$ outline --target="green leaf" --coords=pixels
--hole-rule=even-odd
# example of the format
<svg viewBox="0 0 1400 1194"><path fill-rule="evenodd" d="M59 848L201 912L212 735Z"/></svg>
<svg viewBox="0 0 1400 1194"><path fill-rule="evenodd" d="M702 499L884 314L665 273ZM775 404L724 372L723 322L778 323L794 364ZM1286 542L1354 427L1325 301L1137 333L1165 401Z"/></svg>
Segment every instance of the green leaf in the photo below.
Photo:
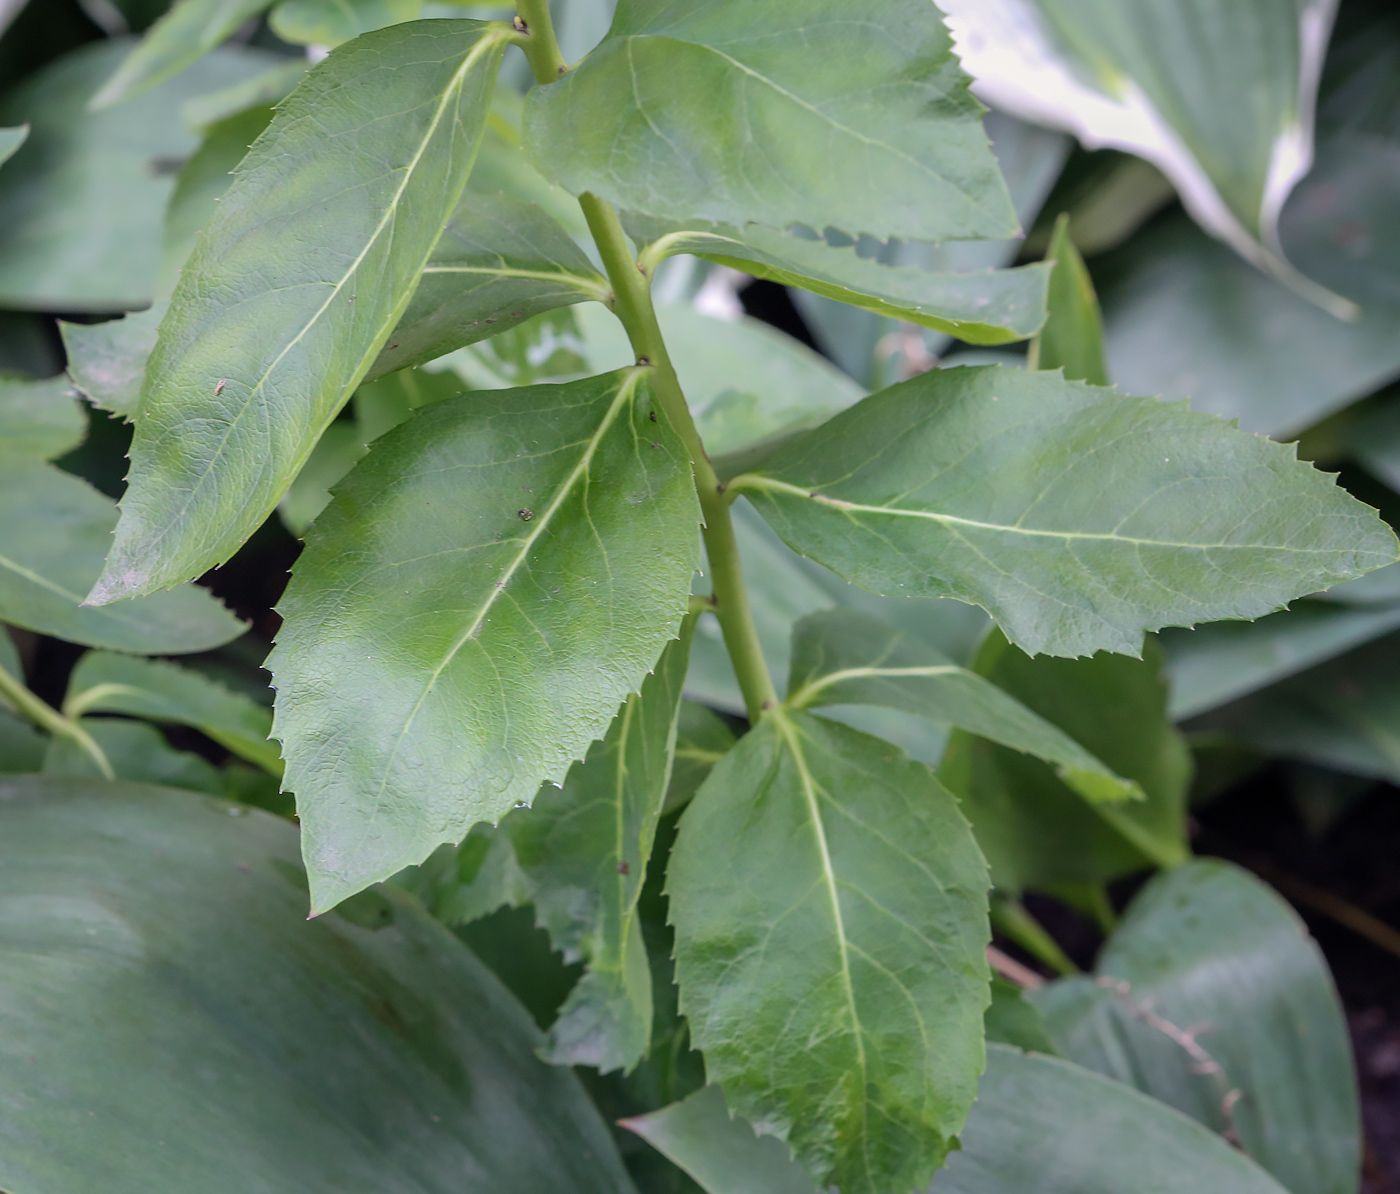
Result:
<svg viewBox="0 0 1400 1194"><path fill-rule="evenodd" d="M92 42L44 66L5 96L0 105L0 124L32 123L30 138L0 173L0 303L13 308L66 312L114 313L146 307L156 293L162 214L180 166L199 143L179 115L183 100L254 76L279 59L267 52L241 47L222 48L211 54L196 69L172 79L119 109L91 113L85 102L131 44L124 39Z"/></svg>
<svg viewBox="0 0 1400 1194"><path fill-rule="evenodd" d="M27 139L30 129L28 123L11 128L0 128L0 165L9 160Z"/></svg>
<svg viewBox="0 0 1400 1194"><path fill-rule="evenodd" d="M82 442L86 435L87 425L83 409L75 399L72 383L64 376L37 381L0 375L0 458L11 457L50 459L62 455Z"/></svg>
<svg viewBox="0 0 1400 1194"><path fill-rule="evenodd" d="M1247 1194L1285 1194L1260 1168L1204 1128L1153 1099L1063 1060L1026 1054L1003 1044L988 1044L988 1065L957 1150L950 1154L947 1169L935 1175L929 1194L1121 1194L1129 1190L1150 1194L1193 1194L1205 1190ZM730 1116L720 1089L710 1086L662 1110L621 1121L691 1175L707 1194L816 1194L816 1188L776 1141L756 1133L743 1119Z"/></svg>
<svg viewBox="0 0 1400 1194"><path fill-rule="evenodd" d="M1102 649L1136 654L1145 629L1266 613L1291 599L1392 562L1397 552L1393 532L1329 477L1296 460L1294 448L1268 442L1186 408L1008 367L941 369L880 392L781 448L759 471L733 481L790 546L857 584L883 594L953 597L985 607L1014 641L1030 652L1077 656Z"/></svg>
<svg viewBox="0 0 1400 1194"><path fill-rule="evenodd" d="M680 640L668 646L652 675L625 702L606 733L570 771L561 789L544 786L529 809L519 809L504 821L520 867L531 884L536 915L567 962L586 960L589 968L563 1006L541 1055L554 1064L591 1066L604 1073L618 1069L631 1072L648 1049L653 1016L652 981L637 906L670 777L678 714L694 616L684 623Z"/></svg>
<svg viewBox="0 0 1400 1194"><path fill-rule="evenodd" d="M110 500L77 478L39 461L9 460L0 471L0 620L84 645L132 652L174 654L206 650L238 637L245 627L204 589L189 585L109 609L83 606L83 595L100 569L117 514Z"/></svg>
<svg viewBox="0 0 1400 1194"><path fill-rule="evenodd" d="M301 44L314 44L333 47L371 31L390 25L417 19L423 7L423 0L282 0L271 13L270 22L273 31L285 41Z"/></svg>
<svg viewBox="0 0 1400 1194"><path fill-rule="evenodd" d="M225 88L189 99L181 107L182 118L188 126L207 136L215 125L279 103L287 97L304 78L310 64L303 58L284 61L259 74Z"/></svg>
<svg viewBox="0 0 1400 1194"><path fill-rule="evenodd" d="M562 782L569 767L606 728L679 629L698 555L698 506L684 449L654 408L647 370L634 369L564 386L476 392L433 405L376 441L313 527L280 609L285 621L269 666L280 694L274 733L284 744L288 787L296 792L316 911L423 858L441 841L460 841L477 820L495 821L549 782Z"/></svg>
<svg viewBox="0 0 1400 1194"><path fill-rule="evenodd" d="M271 0L178 0L124 59L119 67L88 102L90 108L100 110L141 94L178 74L213 50L243 24L267 8Z"/></svg>
<svg viewBox="0 0 1400 1194"><path fill-rule="evenodd" d="M665 223L629 214L625 222L633 238L646 246L641 257L649 263L675 254L689 253L783 285L792 286L884 316L929 327L972 344L999 344L1022 340L1035 333L1045 318L1046 290L1051 270L1040 264L1015 269L941 273L915 267L891 265L858 254L854 245L844 248L753 224L742 229L696 221L677 231Z"/></svg>
<svg viewBox="0 0 1400 1194"><path fill-rule="evenodd" d="M283 771L276 743L269 741L271 717L269 709L199 673L172 664L95 650L84 655L71 675L63 709L69 717L92 713L113 713L188 726L201 731L238 756L277 776Z"/></svg>
<svg viewBox="0 0 1400 1194"><path fill-rule="evenodd" d="M612 295L610 286L557 221L542 208L501 194L491 195L468 190L435 247L410 304L368 374L370 378L432 360L463 346L495 335L543 312L589 300L605 301Z"/></svg>
<svg viewBox="0 0 1400 1194"><path fill-rule="evenodd" d="M1272 756L1307 761L1346 773L1396 782L1400 777L1400 741L1395 728L1400 722L1400 687L1396 683L1396 668L1400 666L1400 637L1392 633L1208 714L1198 725L1225 733Z"/></svg>
<svg viewBox="0 0 1400 1194"><path fill-rule="evenodd" d="M460 20L393 26L340 48L309 74L250 152L183 271L146 372L127 491L108 566L90 599L99 604L168 587L226 560L276 506L325 429L370 367L405 308L442 229L456 206L472 164L509 27Z"/></svg>
<svg viewBox="0 0 1400 1194"><path fill-rule="evenodd" d="M224 789L223 779L215 767L197 754L172 747L158 729L143 722L101 717L84 718L78 723L105 755L117 779L184 789L220 796ZM103 776L94 758L72 738L56 736L49 740L42 764L42 773L52 776L101 780Z"/></svg>
<svg viewBox="0 0 1400 1194"><path fill-rule="evenodd" d="M0 1084L11 1094L0 1130L0 1181L10 1190L125 1194L227 1194L373 1190L381 1194L482 1194L503 1190L632 1194L606 1126L573 1076L532 1056L541 1038L521 1007L452 934L392 887L368 894L362 907L308 924L295 827L265 813L184 792L87 781L26 779L0 787L0 906L5 912L0 948L0 1016L23 1049L0 1053Z"/></svg>
<svg viewBox="0 0 1400 1194"><path fill-rule="evenodd" d="M41 769L49 741L27 722L0 707L0 774L17 774L37 772Z"/></svg>
<svg viewBox="0 0 1400 1194"><path fill-rule="evenodd" d="M671 812L689 802L714 767L736 743L737 738L730 726L716 713L704 705L691 700L683 700L679 708L672 774L665 798L664 812Z"/></svg>
<svg viewBox="0 0 1400 1194"><path fill-rule="evenodd" d="M707 1194L817 1194L817 1190L780 1141L766 1135L757 1135L745 1119L730 1116L721 1088L709 1085L678 1102L652 1112L620 1121L628 1130L637 1134L690 1175Z"/></svg>
<svg viewBox="0 0 1400 1194"><path fill-rule="evenodd" d="M1400 374L1400 304L1393 281L1400 270L1400 229L1392 217L1400 198L1400 139L1347 131L1331 135L1320 143L1317 166L1299 186L1284 215L1283 235L1291 256L1309 273L1362 305L1361 316L1351 323L1340 322L1262 276L1180 218L1167 216L1116 252L1095 259L1095 277L1104 312L1110 369L1119 386L1137 392L1191 399L1195 409L1239 419L1245 429L1287 439Z"/></svg>
<svg viewBox="0 0 1400 1194"><path fill-rule="evenodd" d="M680 999L710 1079L722 1086L732 1108L788 1143L818 1185L836 1184L846 1194L872 1194L923 1187L948 1150L972 1103L983 1062L982 1017L989 998L984 949L988 939L985 865L955 801L926 768L887 743L809 714L774 709L719 763L683 815L667 873Z"/></svg>
<svg viewBox="0 0 1400 1194"><path fill-rule="evenodd" d="M657 319L706 448L713 457L728 457L790 433L814 427L862 398L863 389L814 351L792 337L756 319L744 317L731 321L705 315L687 303L661 306ZM636 357L619 322L599 306L581 307L575 315L587 341L592 365L598 371L630 364Z"/></svg>
<svg viewBox="0 0 1400 1194"><path fill-rule="evenodd" d="M869 704L885 706L960 728L1051 763L1062 780L1090 801L1144 798L1138 785L1113 773L1066 734L976 672L957 665L936 650L872 616L848 608L809 615L794 625L788 706L798 709L830 705Z"/></svg>
<svg viewBox="0 0 1400 1194"><path fill-rule="evenodd" d="M958 796L988 859L996 887L1012 894L1028 887L1043 890L1061 883L1106 881L1151 866L1173 866L1186 860L1185 812L1192 756L1168 717L1160 651L1150 639L1141 660L1106 654L1079 660L1027 656L993 632L978 654L974 669L1067 734L1114 771L1136 782L1147 797L1146 802L1089 803L1063 784L1045 763L956 731L939 775Z"/></svg>
<svg viewBox="0 0 1400 1194"><path fill-rule="evenodd" d="M1023 1053L1004 1045L988 1045L988 1067L979 1087L978 1100L960 1137L961 1149L950 1155L947 1169L936 1176L928 1194L1122 1194L1197 1194L1201 1191L1228 1191L1232 1194L1284 1194L1284 1189L1251 1160L1187 1117L1125 1086L1060 1059Z"/></svg>
<svg viewBox="0 0 1400 1194"><path fill-rule="evenodd" d="M1328 0L1248 0L1210 7L1131 5L1105 0L949 0L945 5L961 57L986 101L1019 117L1071 130L1088 148L1117 148L1148 159L1172 181L1195 220L1246 259L1340 317L1355 315L1355 307L1299 274L1283 258L1276 225L1283 203L1312 162L1314 102L1335 6Z"/></svg>
<svg viewBox="0 0 1400 1194"><path fill-rule="evenodd" d="M506 907L517 908L532 900L532 886L519 865L509 834L499 827L478 822L459 845L441 845L420 865L408 868L396 875L393 881L418 897L437 919L450 926L463 926Z"/></svg>
<svg viewBox="0 0 1400 1194"><path fill-rule="evenodd" d="M1028 368L1048 370L1062 369L1067 380L1082 380L1098 386L1107 386L1109 382L1104 356L1102 319L1092 281L1070 235L1068 214L1061 214L1056 222L1047 258L1055 264L1049 286L1048 319L1029 349Z"/></svg>
<svg viewBox="0 0 1400 1194"><path fill-rule="evenodd" d="M1053 1037L1074 1061L1147 1092L1231 1138L1293 1194L1336 1194L1357 1189L1362 1149L1356 1083L1345 1019L1324 958L1295 913L1268 887L1230 863L1200 859L1156 879L1138 895L1098 959L1099 979L1073 978L1032 994L1032 1000L1046 1012Z"/></svg>
<svg viewBox="0 0 1400 1194"><path fill-rule="evenodd" d="M1039 1008L1028 1002L1023 988L997 974L993 974L991 987L992 999L985 1016L987 1040L1053 1056L1060 1053L1049 1036L1045 1020Z"/></svg>
<svg viewBox="0 0 1400 1194"><path fill-rule="evenodd" d="M1351 607L1307 601L1253 622L1222 622L1193 629L1164 632L1160 639L1167 655L1172 694L1170 712L1175 719L1190 718L1266 687L1400 627L1400 604L1377 607Z"/></svg>
<svg viewBox="0 0 1400 1194"><path fill-rule="evenodd" d="M784 0L719 0L700 6L657 0L622 0L608 38L560 81L532 91L526 102L525 145L531 160L545 175L574 193L589 191L626 209L669 221L701 219L740 226L753 221L781 228L800 222L814 229L931 241L1014 235L1016 220L980 123L981 108L970 96L937 9L921 0L885 0L877 23L861 0L824 0L796 8Z"/></svg>

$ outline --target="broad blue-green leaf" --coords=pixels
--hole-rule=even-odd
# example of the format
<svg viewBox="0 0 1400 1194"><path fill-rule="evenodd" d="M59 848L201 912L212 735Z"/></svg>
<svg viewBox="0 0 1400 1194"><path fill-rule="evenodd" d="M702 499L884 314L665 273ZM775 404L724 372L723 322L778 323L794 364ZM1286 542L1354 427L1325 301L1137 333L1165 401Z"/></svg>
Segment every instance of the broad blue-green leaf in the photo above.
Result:
<svg viewBox="0 0 1400 1194"><path fill-rule="evenodd" d="M1045 370L1062 369L1067 380L1080 380L1106 387L1109 382L1104 356L1102 321L1098 301L1086 267L1070 236L1068 215L1062 214L1057 220L1047 256L1054 264L1049 287L1047 321L1031 344L1028 357L1028 368Z"/></svg>
<svg viewBox="0 0 1400 1194"><path fill-rule="evenodd" d="M413 298L368 374L370 378L438 358L464 345L492 336L542 312L588 300L607 301L612 289L562 226L541 207L500 194L490 195L468 190L433 250Z"/></svg>
<svg viewBox="0 0 1400 1194"><path fill-rule="evenodd" d="M104 717L84 717L78 723L105 756L116 779L186 789L212 795L223 795L224 785L218 770L198 754L172 747L157 728L144 722ZM81 777L101 781L103 775L92 755L71 738L56 736L49 740L42 766L43 774L62 777Z"/></svg>
<svg viewBox="0 0 1400 1194"><path fill-rule="evenodd" d="M1193 408L1239 419L1244 429L1288 438L1400 374L1400 300L1394 285L1400 270L1400 237L1393 215L1400 200L1400 139L1344 130L1320 143L1317 167L1299 186L1283 217L1283 234L1291 255L1309 273L1362 305L1360 318L1342 323L1254 271L1178 217L1166 217L1119 250L1095 260L1095 277L1103 307L1111 373L1119 385L1136 392L1192 399Z"/></svg>
<svg viewBox="0 0 1400 1194"><path fill-rule="evenodd" d="M526 102L525 143L532 162L549 178L575 193L589 191L626 209L666 220L704 219L738 226L757 221L781 229L795 223L858 234L926 240L1010 236L1016 229L1014 214L980 124L981 108L971 97L937 9L922 0L885 0L876 19L861 0L817 0L802 6L799 22L786 0L720 0L702 5L656 0L622 0L608 38L562 80L531 92Z"/></svg>
<svg viewBox="0 0 1400 1194"><path fill-rule="evenodd" d="M634 239L647 246L643 253L649 264L665 256L686 252L783 285L792 286L881 315L922 325L973 344L998 344L1027 339L1044 321L1049 268L1039 264L1011 270L985 270L969 273L941 273L910 266L890 265L858 254L855 246L836 248L826 242L752 224L740 229L718 223L692 222L678 231L663 222L632 215L625 221Z"/></svg>
<svg viewBox="0 0 1400 1194"><path fill-rule="evenodd" d="M1091 801L1144 798L1137 784L1113 773L1073 739L975 671L955 664L942 653L872 616L847 608L809 615L794 626L788 705L798 709L831 705L868 704L887 706L962 729L1052 763L1063 782Z"/></svg>
<svg viewBox="0 0 1400 1194"><path fill-rule="evenodd" d="M541 1055L555 1064L591 1066L604 1073L618 1069L631 1072L648 1049L653 1017L652 980L637 907L671 772L677 720L694 618L684 624L680 640L667 648L654 672L622 706L607 733L569 773L561 789L544 786L529 809L516 810L504 823L522 871L530 882L536 915L567 962L587 960L589 969L565 1001Z"/></svg>
<svg viewBox="0 0 1400 1194"><path fill-rule="evenodd" d="M28 123L11 128L0 128L0 165L14 155L27 138L30 132Z"/></svg>
<svg viewBox="0 0 1400 1194"><path fill-rule="evenodd" d="M292 43L336 46L368 32L390 25L413 20L419 16L423 6L423 0L281 0L272 11L270 21L273 31L280 37Z"/></svg>
<svg viewBox="0 0 1400 1194"><path fill-rule="evenodd" d="M1017 644L1031 652L1073 656L1104 649L1136 654L1146 629L1267 613L1293 598L1393 562L1396 538L1377 516L1285 447L1169 404L1002 366L938 370L881 392L782 447L760 470L733 481L791 547L876 593L952 597L983 606Z"/></svg>
<svg viewBox="0 0 1400 1194"><path fill-rule="evenodd" d="M8 1102L0 1127L0 1184L15 1192L142 1194L297 1194L335 1190L351 1194L495 1194L503 1190L632 1194L605 1125L572 1075L532 1056L540 1038L523 1009L453 935L393 888L367 894L359 906L308 924L295 827L268 814L186 792L87 781L22 778L0 786L0 1012L6 1040L25 1044L0 1052L0 1080Z"/></svg>
<svg viewBox="0 0 1400 1194"><path fill-rule="evenodd" d="M1161 635L1172 691L1170 711L1178 719L1192 717L1259 690L1400 627L1400 604L1352 607L1307 601L1253 622L1222 622L1187 630L1171 630Z"/></svg>
<svg viewBox="0 0 1400 1194"><path fill-rule="evenodd" d="M1270 755L1306 761L1346 773L1397 782L1400 778L1400 687L1395 681L1400 663L1400 639L1393 633L1210 713L1199 725L1223 732Z"/></svg>
<svg viewBox="0 0 1400 1194"><path fill-rule="evenodd" d="M1321 600L1356 607L1374 607L1400 602L1400 562L1386 567L1316 595Z"/></svg>
<svg viewBox="0 0 1400 1194"><path fill-rule="evenodd" d="M285 621L269 665L279 694L274 734L282 741L289 789L296 792L316 911L427 856L440 842L461 840L476 821L494 821L564 775L606 729L620 703L639 686L681 624L698 555L698 507L684 450L654 407L647 370L634 369L563 386L476 392L432 405L376 441L313 527L280 609Z"/></svg>
<svg viewBox="0 0 1400 1194"><path fill-rule="evenodd" d="M809 347L753 317L725 320L701 313L690 304L662 305L657 319L707 451L714 457L728 456L792 432L812 428L859 400L864 390ZM619 321L597 304L578 309L575 316L586 340L592 366L597 370L617 368L636 359Z"/></svg>
<svg viewBox="0 0 1400 1194"><path fill-rule="evenodd" d="M1284 1194L1284 1189L1256 1164L1199 1124L1135 1090L1057 1058L1026 1054L1004 1045L988 1045L988 1067L979 1086L978 1099L959 1138L962 1147L950 1155L947 1168L936 1175L928 1194L1155 1194L1198 1194L1207 1191L1235 1194Z"/></svg>
<svg viewBox="0 0 1400 1194"><path fill-rule="evenodd" d="M1393 489L1400 489L1400 404L1386 396L1365 407L1359 415L1342 429L1343 442L1354 459L1358 461L1375 477L1383 481Z"/></svg>
<svg viewBox="0 0 1400 1194"><path fill-rule="evenodd" d="M1025 989L994 972L991 986L992 1000L984 1017L988 1042L1014 1046L1023 1050L1043 1053L1052 1056L1059 1055L1059 1051L1049 1036L1044 1017L1038 1007L1027 1001Z"/></svg>
<svg viewBox="0 0 1400 1194"><path fill-rule="evenodd" d="M807 713L772 710L715 768L683 815L667 878L681 1004L711 1080L722 1086L731 1107L789 1144L818 1186L836 1185L846 1194L878 1194L923 1186L945 1155L972 1102L983 1061L982 1018L989 997L984 948L988 939L985 865L955 801L927 769L887 743Z"/></svg>
<svg viewBox="0 0 1400 1194"><path fill-rule="evenodd" d="M64 376L36 381L11 376L0 376L0 459L7 457L50 459L62 455L83 441L87 431L86 418L70 381Z"/></svg>
<svg viewBox="0 0 1400 1194"><path fill-rule="evenodd" d="M1054 723L1115 772L1136 782L1147 797L1145 802L1116 803L1087 802L1061 782L1044 762L956 731L953 736L939 776L959 796L999 888L1012 894L1028 887L1042 890L1064 883L1099 883L1152 866L1171 867L1188 858L1185 830L1186 799L1191 775L1191 754L1166 714L1167 688L1161 672L1161 653L1150 639L1141 660L1106 654L1075 660L1027 656L994 632L980 650L973 668L1047 721Z"/></svg>
<svg viewBox="0 0 1400 1194"><path fill-rule="evenodd" d="M664 811L668 812L682 806L690 800L713 768L737 742L736 734L721 717L708 707L693 700L683 700L680 706L677 721L677 735L671 777L665 800Z"/></svg>
<svg viewBox="0 0 1400 1194"><path fill-rule="evenodd" d="M0 705L0 774L19 774L38 772L41 768L49 741L29 724Z"/></svg>
<svg viewBox="0 0 1400 1194"><path fill-rule="evenodd" d="M171 586L227 559L275 507L325 429L370 367L406 307L438 236L455 208L471 168L509 26L466 21L433 21L390 27L337 49L307 77L254 146L184 269L145 375L127 492L108 566L91 599L101 604Z"/></svg>
<svg viewBox="0 0 1400 1194"><path fill-rule="evenodd" d="M31 136L0 173L0 302L9 307L52 311L110 313L145 308L156 294L162 216L176 173L200 141L179 116L183 100L252 77L278 59L265 51L239 47L222 48L209 55L196 70L183 73L119 109L93 113L85 107L87 99L131 43L120 39L89 43L45 66L0 101L0 125L30 121Z"/></svg>
<svg viewBox="0 0 1400 1194"><path fill-rule="evenodd" d="M1231 4L1105 0L946 0L960 56L986 101L1023 118L1067 129L1091 148L1112 147L1147 158L1171 179L1196 221L1251 263L1281 279L1338 316L1356 313L1349 303L1298 274L1283 258L1276 223L1285 199L1312 163L1314 101L1336 3L1331 0L1237 0Z"/></svg>
<svg viewBox="0 0 1400 1194"><path fill-rule="evenodd" d="M956 1151L950 1154L947 1168L935 1175L929 1194L1122 1194L1198 1194L1205 1190L1247 1194L1284 1194L1283 1189L1255 1164L1195 1122L1133 1089L1056 1058L1029 1055L1005 1044L988 1044L988 1067ZM777 1141L759 1135L741 1118L731 1118L720 1090L711 1086L661 1110L622 1121L693 1177L707 1194L816 1194L817 1188Z"/></svg>
<svg viewBox="0 0 1400 1194"><path fill-rule="evenodd" d="M620 1124L647 1141L693 1178L707 1194L816 1194L816 1188L782 1142L767 1135L756 1135L748 1121L731 1116L720 1088L711 1084L676 1103L646 1114L623 1119Z"/></svg>
<svg viewBox="0 0 1400 1194"><path fill-rule="evenodd" d="M0 621L89 646L136 652L174 654L206 650L238 637L245 627L205 590L190 585L111 608L95 608L82 605L84 595L100 569L117 513L111 501L79 479L39 461L8 460L0 470Z"/></svg>
<svg viewBox="0 0 1400 1194"><path fill-rule="evenodd" d="M282 769L276 743L269 741L271 717L269 709L197 672L168 663L97 650L83 655L70 679L63 710L72 717L94 713L112 713L195 727L234 753L278 776Z"/></svg>
<svg viewBox="0 0 1400 1194"><path fill-rule="evenodd" d="M1230 1137L1293 1194L1355 1194L1359 1179L1361 1143L1355 1079L1345 1021L1325 961L1296 914L1267 886L1226 862L1200 859L1154 880L1133 902L1097 961L1098 980L1075 977L1031 994L1045 1011L1056 1043L1075 1061L1149 1093Z"/></svg>
<svg viewBox="0 0 1400 1194"><path fill-rule="evenodd" d="M124 59L89 102L91 109L102 109L143 93L181 72L211 51L247 21L267 8L271 0L178 0L173 6L146 34L142 40Z"/></svg>

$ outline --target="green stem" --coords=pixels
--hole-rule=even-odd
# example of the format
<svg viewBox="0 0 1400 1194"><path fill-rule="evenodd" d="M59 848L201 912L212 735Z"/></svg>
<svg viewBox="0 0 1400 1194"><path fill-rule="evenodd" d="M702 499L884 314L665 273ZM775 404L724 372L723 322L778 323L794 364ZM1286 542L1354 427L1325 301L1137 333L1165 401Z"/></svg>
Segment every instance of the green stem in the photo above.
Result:
<svg viewBox="0 0 1400 1194"><path fill-rule="evenodd" d="M691 460L703 521L703 533L711 572L714 606L751 721L757 721L764 710L778 704L778 697L763 656L746 589L724 488L710 463L667 350L653 306L648 276L640 269L614 209L606 202L586 192L578 198L613 288L612 307L626 331L639 363L653 366L653 387L659 404L673 429L679 434ZM525 51L537 84L553 83L567 68L555 38L547 0L517 0L519 17L525 28L516 39Z"/></svg>
<svg viewBox="0 0 1400 1194"><path fill-rule="evenodd" d="M556 81L569 68L560 53L553 27L548 0L518 0L517 37L516 41L523 49L537 83L544 84Z"/></svg>
<svg viewBox="0 0 1400 1194"><path fill-rule="evenodd" d="M107 758L101 748L79 724L55 710L36 696L22 683L0 666L0 693L24 716L40 728L56 736L66 737L73 741L92 758L104 778L114 779L115 775Z"/></svg>
<svg viewBox="0 0 1400 1194"><path fill-rule="evenodd" d="M994 897L991 906L991 923L995 929L1060 974L1067 976L1080 973L1079 969L1053 938L1019 901L1001 897Z"/></svg>
<svg viewBox="0 0 1400 1194"><path fill-rule="evenodd" d="M778 704L778 697L763 656L746 589L724 487L712 467L686 401L658 323L647 278L639 268L614 209L605 202L586 192L578 198L614 290L614 309L626 331L639 362L653 366L656 399L690 455L703 518L703 530L714 595L714 606L744 699L750 720L756 722L764 710Z"/></svg>

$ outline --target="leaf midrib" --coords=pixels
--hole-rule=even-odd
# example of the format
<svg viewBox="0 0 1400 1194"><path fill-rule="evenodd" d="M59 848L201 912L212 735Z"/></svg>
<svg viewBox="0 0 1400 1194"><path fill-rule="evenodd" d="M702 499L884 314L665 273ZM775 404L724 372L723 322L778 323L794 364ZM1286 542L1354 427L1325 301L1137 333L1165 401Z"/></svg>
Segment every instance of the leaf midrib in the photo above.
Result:
<svg viewBox="0 0 1400 1194"><path fill-rule="evenodd" d="M1267 543L1184 542L1160 539L1148 539L1109 532L1059 531L988 522L934 511L859 503L833 497L766 476L748 474L733 479L728 486L729 491L757 490L797 497L847 513L860 513L899 518L911 518L1017 536L1071 541L1076 540L1119 543L1136 547L1166 548L1196 551L1247 551L1270 550L1302 555L1336 556L1336 549L1293 547L1285 544Z"/></svg>
<svg viewBox="0 0 1400 1194"><path fill-rule="evenodd" d="M450 102L460 93L471 70L479 58L492 50L505 39L505 34L487 31L472 47L442 93L432 119L404 172L404 176L374 230L322 304L284 346L251 389L236 415L230 420L222 437L189 490L185 501L169 517L164 529L151 540L150 552L155 553L160 544L177 528L223 457L230 438L263 390L271 374L313 328L358 271L367 256L397 215L405 192L412 181L430 143L436 135ZM402 313L401 309L384 322L380 335L385 339ZM376 354L379 346L374 346L362 356L362 367ZM405 308L414 288L408 287L400 306ZM444 229L450 220L450 213L441 221ZM429 247L424 264L433 251Z"/></svg>

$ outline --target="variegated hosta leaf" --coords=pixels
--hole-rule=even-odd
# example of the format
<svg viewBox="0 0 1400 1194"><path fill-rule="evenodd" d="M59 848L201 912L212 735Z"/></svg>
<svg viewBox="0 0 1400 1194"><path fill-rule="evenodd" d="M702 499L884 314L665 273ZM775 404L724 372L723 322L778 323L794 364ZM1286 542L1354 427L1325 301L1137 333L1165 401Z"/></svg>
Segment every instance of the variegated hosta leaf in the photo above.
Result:
<svg viewBox="0 0 1400 1194"><path fill-rule="evenodd" d="M987 102L1021 117L1073 131L1086 146L1119 148L1152 161L1171 179L1196 221L1239 253L1341 317L1355 316L1355 305L1303 277L1285 261L1278 237L1278 217L1291 189L1308 172L1313 152L1313 115L1318 81L1337 0L980 0L942 0L963 65L976 79L975 90Z"/></svg>

